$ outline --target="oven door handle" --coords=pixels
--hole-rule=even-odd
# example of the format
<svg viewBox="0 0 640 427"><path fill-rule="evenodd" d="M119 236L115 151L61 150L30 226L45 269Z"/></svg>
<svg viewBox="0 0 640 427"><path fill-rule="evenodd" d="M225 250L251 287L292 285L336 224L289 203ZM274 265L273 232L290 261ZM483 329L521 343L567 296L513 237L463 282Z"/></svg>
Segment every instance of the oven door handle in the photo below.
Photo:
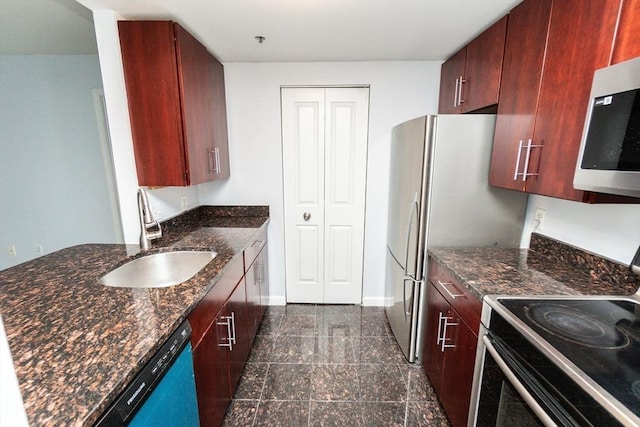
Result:
<svg viewBox="0 0 640 427"><path fill-rule="evenodd" d="M520 381L513 373L505 361L504 361L487 336L486 335L482 337L483 343L502 372L512 385L517 391L530 408L538 417L545 426L552 427L557 427L557 425L554 421L537 402Z"/></svg>

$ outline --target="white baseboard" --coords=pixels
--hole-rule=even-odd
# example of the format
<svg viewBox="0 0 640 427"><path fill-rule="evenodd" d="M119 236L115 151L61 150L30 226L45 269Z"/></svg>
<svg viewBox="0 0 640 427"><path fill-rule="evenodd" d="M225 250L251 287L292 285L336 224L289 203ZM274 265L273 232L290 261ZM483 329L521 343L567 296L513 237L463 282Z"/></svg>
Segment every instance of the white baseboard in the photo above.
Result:
<svg viewBox="0 0 640 427"><path fill-rule="evenodd" d="M393 305L393 298L391 297L363 297L362 304L364 306L373 306L384 307Z"/></svg>
<svg viewBox="0 0 640 427"><path fill-rule="evenodd" d="M393 305L393 298L389 297L364 297L362 303L363 306L371 306L382 307L389 306ZM279 306L286 305L286 296L269 296L268 305L273 306Z"/></svg>
<svg viewBox="0 0 640 427"><path fill-rule="evenodd" d="M268 305L273 306L281 306L286 305L286 297L284 296L269 296L268 303Z"/></svg>

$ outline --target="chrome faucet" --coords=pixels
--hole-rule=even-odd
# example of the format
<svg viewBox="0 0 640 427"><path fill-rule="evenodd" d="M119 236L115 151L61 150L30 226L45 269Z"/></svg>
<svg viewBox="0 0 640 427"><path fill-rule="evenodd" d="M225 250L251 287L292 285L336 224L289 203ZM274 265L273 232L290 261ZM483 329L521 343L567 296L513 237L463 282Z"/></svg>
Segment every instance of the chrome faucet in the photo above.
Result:
<svg viewBox="0 0 640 427"><path fill-rule="evenodd" d="M140 225L141 229L140 240L140 246L142 251L150 249L152 240L156 239L162 236L162 230L160 225L154 218L149 205L147 195L144 189L140 188L139 187L137 195L137 200ZM155 226L157 226L157 231L148 231Z"/></svg>

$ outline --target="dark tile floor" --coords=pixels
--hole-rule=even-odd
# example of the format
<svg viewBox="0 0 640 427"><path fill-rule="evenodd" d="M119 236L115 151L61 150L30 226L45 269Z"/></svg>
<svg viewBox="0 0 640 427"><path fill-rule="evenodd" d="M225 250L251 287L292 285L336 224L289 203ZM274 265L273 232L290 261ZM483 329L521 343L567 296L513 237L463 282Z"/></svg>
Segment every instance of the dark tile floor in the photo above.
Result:
<svg viewBox="0 0 640 427"><path fill-rule="evenodd" d="M390 331L383 308L373 307L322 305L269 306L234 398L227 411L224 426L450 426L421 367L406 362Z"/></svg>

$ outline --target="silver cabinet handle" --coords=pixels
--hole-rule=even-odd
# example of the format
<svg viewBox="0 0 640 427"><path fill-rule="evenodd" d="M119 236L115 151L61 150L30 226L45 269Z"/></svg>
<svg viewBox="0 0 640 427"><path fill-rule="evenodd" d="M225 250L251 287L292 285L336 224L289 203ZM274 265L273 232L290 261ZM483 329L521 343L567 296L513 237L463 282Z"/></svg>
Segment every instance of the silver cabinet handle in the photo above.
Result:
<svg viewBox="0 0 640 427"><path fill-rule="evenodd" d="M216 166L215 168L215 172L216 174L220 174L221 170L220 155L220 151L219 147L215 147L214 149Z"/></svg>
<svg viewBox="0 0 640 427"><path fill-rule="evenodd" d="M254 274L254 278L258 286L262 286L263 285L264 269L264 265L261 261L256 261L255 267L256 266Z"/></svg>
<svg viewBox="0 0 640 427"><path fill-rule="evenodd" d="M215 162L215 153L214 149L209 149L207 150L209 165L209 172L214 173L215 173L215 167L216 169Z"/></svg>
<svg viewBox="0 0 640 427"><path fill-rule="evenodd" d="M460 297L464 297L466 295L462 294L455 294L450 291L447 287L446 285L452 285L454 284L447 282L448 283L444 283L439 280L437 282L445 291L449 296L453 299Z"/></svg>
<svg viewBox="0 0 640 427"><path fill-rule="evenodd" d="M528 140L527 149L525 163L523 177L523 181L525 181L526 180L528 176L536 176L539 174L537 173L530 173L528 172L529 168L530 155L532 147L533 148L540 148L543 146L541 145L532 145L532 140L530 139Z"/></svg>
<svg viewBox="0 0 640 427"><path fill-rule="evenodd" d="M220 164L219 147L215 147L207 150L208 154L209 162L209 172L217 174L220 174Z"/></svg>
<svg viewBox="0 0 640 427"><path fill-rule="evenodd" d="M264 245L266 242L266 240L256 240L252 243L251 247L261 249Z"/></svg>
<svg viewBox="0 0 640 427"><path fill-rule="evenodd" d="M309 212L305 212L303 215L304 222L305 221L309 221L311 217L311 214Z"/></svg>
<svg viewBox="0 0 640 427"><path fill-rule="evenodd" d="M446 316L441 312L439 314L439 334L437 344L440 345L441 352L445 352L445 349L450 348L455 348L455 344L447 344L447 340L451 339L447 335L447 328L450 326L457 326L458 323L450 321L454 319Z"/></svg>
<svg viewBox="0 0 640 427"><path fill-rule="evenodd" d="M217 322L217 325L222 326L226 326L227 332L226 343L218 343L219 347L228 347L231 351L233 348L233 344L235 344L235 339L233 336L232 330L233 312L231 316L222 316L220 321Z"/></svg>
<svg viewBox="0 0 640 427"><path fill-rule="evenodd" d="M465 82L466 84L466 79L463 78L463 76L460 76L459 79L458 102L458 106L465 102L463 98L462 97L463 88L462 86Z"/></svg>
<svg viewBox="0 0 640 427"><path fill-rule="evenodd" d="M517 154L517 158L515 167L514 176L513 180L516 181L518 177L519 173L520 164L522 148L523 144L523 140L520 140L519 143Z"/></svg>
<svg viewBox="0 0 640 427"><path fill-rule="evenodd" d="M458 78L456 78L455 81L454 99L453 108L457 107L458 95Z"/></svg>
<svg viewBox="0 0 640 427"><path fill-rule="evenodd" d="M514 180L517 180L520 175L522 176L522 181L526 181L528 176L537 176L538 173L528 173L530 159L531 149L534 148L542 148L542 145L536 145L532 144L532 139L528 139L526 146L523 146L523 142L524 141L520 140L518 149L518 153L515 172L514 175ZM519 172L521 156L521 152L524 147L526 150L523 172Z"/></svg>
<svg viewBox="0 0 640 427"><path fill-rule="evenodd" d="M233 312L232 311L231 316L232 334L230 338L230 342L235 345L236 343L236 336L235 317L235 313ZM233 350L233 348L230 349Z"/></svg>

